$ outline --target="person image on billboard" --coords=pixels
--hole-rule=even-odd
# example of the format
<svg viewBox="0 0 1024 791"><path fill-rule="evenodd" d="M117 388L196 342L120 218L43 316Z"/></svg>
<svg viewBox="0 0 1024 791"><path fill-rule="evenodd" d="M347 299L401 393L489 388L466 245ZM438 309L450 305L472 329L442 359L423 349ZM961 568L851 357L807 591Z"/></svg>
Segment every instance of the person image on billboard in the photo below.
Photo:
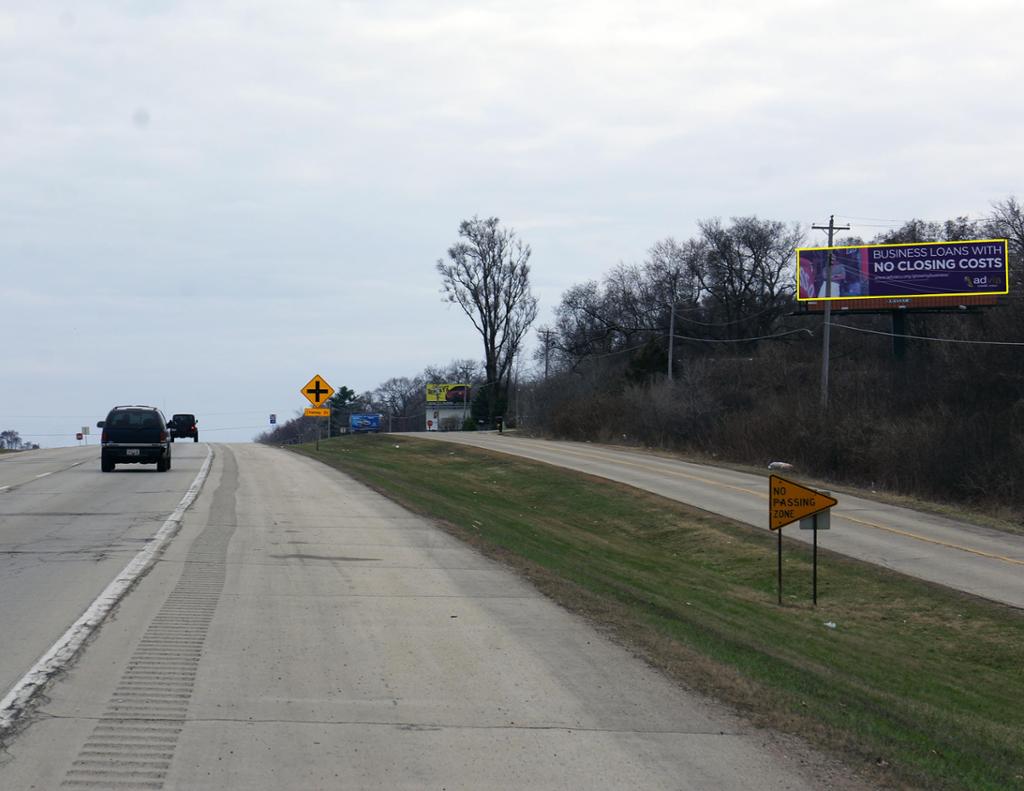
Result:
<svg viewBox="0 0 1024 791"><path fill-rule="evenodd" d="M831 289L827 288L825 282L828 265L826 249L805 252L801 259L800 284L801 296L807 298L868 296L869 292L865 261L859 248L833 249L832 254Z"/></svg>

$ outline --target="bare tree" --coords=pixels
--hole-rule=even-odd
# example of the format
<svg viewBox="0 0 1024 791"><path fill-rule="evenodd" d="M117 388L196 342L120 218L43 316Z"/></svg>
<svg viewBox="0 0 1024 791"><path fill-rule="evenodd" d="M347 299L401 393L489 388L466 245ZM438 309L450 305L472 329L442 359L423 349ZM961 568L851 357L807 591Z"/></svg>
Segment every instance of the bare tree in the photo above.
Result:
<svg viewBox="0 0 1024 791"><path fill-rule="evenodd" d="M484 378L484 373L480 361L469 358L453 360L444 366L428 366L424 369L423 377L427 382L450 383L466 383L471 384L481 382Z"/></svg>
<svg viewBox="0 0 1024 791"><path fill-rule="evenodd" d="M532 295L529 280L531 249L517 237L514 230L501 228L497 217L483 219L475 218L461 222L459 229L460 240L448 250L448 261L438 260L436 267L443 280L442 292L447 300L460 306L480 334L484 344L485 392L488 419L493 420L504 407L514 362L526 333L537 316L537 299Z"/></svg>
<svg viewBox="0 0 1024 791"><path fill-rule="evenodd" d="M993 214L992 218L998 225L1004 234L1015 246L1019 255L1024 255L1024 208L1013 195L1004 200L993 203Z"/></svg>
<svg viewBox="0 0 1024 791"><path fill-rule="evenodd" d="M993 203L993 213L990 221L994 227L995 235L1009 240L1010 254L1014 264L1010 266L1010 275L1014 290L1018 292L1024 288L1024 275L1021 271L1020 263L1024 258L1024 208L1013 195L1004 200Z"/></svg>
<svg viewBox="0 0 1024 791"><path fill-rule="evenodd" d="M388 414L394 416L399 415L404 416L410 404L416 401L419 388L414 386L414 381L406 377L393 377L378 385L375 391L375 399L384 406Z"/></svg>
<svg viewBox="0 0 1024 791"><path fill-rule="evenodd" d="M709 308L727 338L751 337L768 332L780 316L789 309L794 289L793 265L795 250L803 236L798 226L752 217L737 217L727 228L717 219L698 222L702 236L692 250L692 274L701 292L701 302Z"/></svg>

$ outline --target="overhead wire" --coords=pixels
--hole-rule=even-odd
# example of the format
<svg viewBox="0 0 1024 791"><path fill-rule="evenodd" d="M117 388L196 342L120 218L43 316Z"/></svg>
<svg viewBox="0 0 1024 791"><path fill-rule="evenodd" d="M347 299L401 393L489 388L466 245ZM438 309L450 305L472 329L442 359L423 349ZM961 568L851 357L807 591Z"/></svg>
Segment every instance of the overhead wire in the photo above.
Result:
<svg viewBox="0 0 1024 791"><path fill-rule="evenodd" d="M916 340L974 345L1024 347L1024 342L1000 341L989 341L932 337L889 332L860 328L834 322L827 322L831 326L862 333L891 337L897 337Z"/></svg>
<svg viewBox="0 0 1024 791"><path fill-rule="evenodd" d="M837 213L835 216L840 219L847 220L864 220L902 225L915 221L931 223L944 223L951 220L962 219L957 217L938 220L937 219L913 218L900 220L892 218L885 218L858 216L841 214ZM981 222L992 218L987 216L977 217L973 217L967 216L966 219L970 222Z"/></svg>
<svg viewBox="0 0 1024 791"><path fill-rule="evenodd" d="M815 332L806 328L798 328L774 334L734 339L708 339L694 338L687 336L673 335L674 339L703 343L740 343L778 338L794 334L804 333L813 336Z"/></svg>

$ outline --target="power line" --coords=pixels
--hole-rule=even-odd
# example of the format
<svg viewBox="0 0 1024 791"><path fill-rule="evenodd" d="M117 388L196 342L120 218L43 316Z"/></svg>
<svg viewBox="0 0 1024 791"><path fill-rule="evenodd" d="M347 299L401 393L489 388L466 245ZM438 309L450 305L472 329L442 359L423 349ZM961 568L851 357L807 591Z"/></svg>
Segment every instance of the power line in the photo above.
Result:
<svg viewBox="0 0 1024 791"><path fill-rule="evenodd" d="M708 310L707 306L698 306L690 308L675 308L675 319L702 326L711 327L723 327L746 322L770 312L785 310L784 306L772 305L754 313L742 316L733 320L721 322L706 322L681 316L681 312L695 312ZM624 333L631 332L649 331L653 332L660 331L662 327L632 327L624 328L614 325L610 330ZM659 307L643 309L637 309L632 312L649 318L658 313ZM660 309L671 309L671 303L665 303Z"/></svg>
<svg viewBox="0 0 1024 791"><path fill-rule="evenodd" d="M740 343L763 340L778 338L794 334L805 333L813 337L814 333L810 329L801 328L768 335L730 339L704 339L687 336L673 335L676 339L699 343ZM580 354L579 357L593 359L607 357L632 351L648 346L649 341L637 345L602 354Z"/></svg>
<svg viewBox="0 0 1024 791"><path fill-rule="evenodd" d="M611 352L599 354L583 354L582 357L594 359L595 358L602 358L636 350L648 345L649 341L644 343Z"/></svg>
<svg viewBox="0 0 1024 791"><path fill-rule="evenodd" d="M915 221L931 223L944 223L948 221L962 219L958 217L942 219L942 220L919 218L913 218L901 220L891 218L861 217L850 215L836 215L843 219L852 220L864 220L891 223L901 225ZM981 222L992 218L985 216L974 218L968 216L966 219L970 222Z"/></svg>
<svg viewBox="0 0 1024 791"><path fill-rule="evenodd" d="M814 333L810 330L805 328L801 328L786 331L774 334L734 339L706 339L694 338L686 336L674 336L678 339L701 343L739 343L777 338L800 333L805 333L813 337Z"/></svg>
<svg viewBox="0 0 1024 791"><path fill-rule="evenodd" d="M990 341L944 338L896 333L859 328L839 323L830 322L831 326L838 327L856 332L891 337L897 337L918 340L976 345L1023 347L1024 342Z"/></svg>
<svg viewBox="0 0 1024 791"><path fill-rule="evenodd" d="M769 312L782 310L781 306L770 306L758 312L729 321L723 322L704 322L697 320L687 318L677 315L677 319L702 326L711 327L723 327L745 322Z"/></svg>

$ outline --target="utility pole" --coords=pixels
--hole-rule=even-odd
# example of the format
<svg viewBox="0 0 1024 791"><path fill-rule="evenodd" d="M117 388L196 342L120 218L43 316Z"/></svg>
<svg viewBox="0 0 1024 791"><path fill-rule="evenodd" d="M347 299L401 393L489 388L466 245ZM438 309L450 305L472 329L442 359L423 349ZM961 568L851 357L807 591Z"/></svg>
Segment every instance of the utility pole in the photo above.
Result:
<svg viewBox="0 0 1024 791"><path fill-rule="evenodd" d="M849 230L851 226L835 226L834 221L834 215L830 215L828 226L812 225L813 230L826 230L828 234L828 246L825 282L826 295L823 324L823 340L820 406L823 415L827 413L828 405L828 392L830 341L833 251L834 231L839 230Z"/></svg>
<svg viewBox="0 0 1024 791"><path fill-rule="evenodd" d="M675 321L675 300L673 299L670 308L670 320L668 344L668 352L667 377L669 382L673 381L673 369Z"/></svg>
<svg viewBox="0 0 1024 791"><path fill-rule="evenodd" d="M550 334L552 330L548 329L541 330L544 337L544 376L545 382L548 378L549 372Z"/></svg>

